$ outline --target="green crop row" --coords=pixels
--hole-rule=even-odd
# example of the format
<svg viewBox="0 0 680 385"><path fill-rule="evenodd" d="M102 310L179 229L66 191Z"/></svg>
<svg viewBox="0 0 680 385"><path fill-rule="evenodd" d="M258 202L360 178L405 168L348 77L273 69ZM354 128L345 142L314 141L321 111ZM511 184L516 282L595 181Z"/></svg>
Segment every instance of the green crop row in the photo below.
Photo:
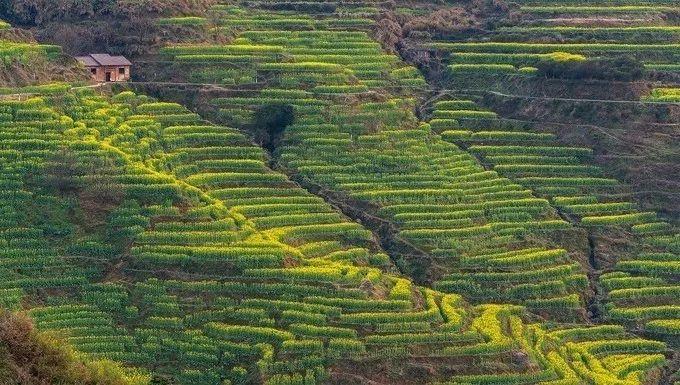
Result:
<svg viewBox="0 0 680 385"><path fill-rule="evenodd" d="M680 88L654 88L648 96L644 97L643 100L658 102L676 102L680 103Z"/></svg>
<svg viewBox="0 0 680 385"><path fill-rule="evenodd" d="M509 64L453 64L448 67L453 74L479 73L482 74L514 74L516 73L529 75L534 73L538 70L533 67L523 67L517 68Z"/></svg>
<svg viewBox="0 0 680 385"><path fill-rule="evenodd" d="M454 64L482 65L480 64L497 66L501 65L504 67L490 67L493 68L499 68L499 70L507 69L508 72L515 72L514 68L511 70L509 66L520 68L529 67L534 67L542 63L555 62L577 62L585 60L584 56L575 54L562 52L540 53L536 54L526 53L493 53L471 52L452 52L447 61ZM442 106L437 108L444 108Z"/></svg>
<svg viewBox="0 0 680 385"><path fill-rule="evenodd" d="M591 5L553 5L547 6L543 5L531 6L522 6L521 11L534 14L620 14L660 13L673 12L676 8L663 5L659 5L654 2L654 4L642 5L638 3L631 5L599 5L595 4Z"/></svg>
<svg viewBox="0 0 680 385"><path fill-rule="evenodd" d="M190 16L185 17L160 18L156 22L160 25L166 26L170 25L183 26L205 26L208 22L207 18L202 17Z"/></svg>
<svg viewBox="0 0 680 385"><path fill-rule="evenodd" d="M430 44L432 47L452 52L466 52L511 53L534 53L538 54L562 51L571 54L601 52L607 53L618 52L622 53L659 52L671 54L677 54L680 50L680 44L629 44L607 43L565 43L561 44L553 43L531 43L509 42L497 42L449 43L439 42ZM512 66L504 65L491 65L490 71L498 67L498 71L505 71L510 72ZM472 71L472 67L466 66L460 68L470 68ZM480 65L480 68L485 68Z"/></svg>

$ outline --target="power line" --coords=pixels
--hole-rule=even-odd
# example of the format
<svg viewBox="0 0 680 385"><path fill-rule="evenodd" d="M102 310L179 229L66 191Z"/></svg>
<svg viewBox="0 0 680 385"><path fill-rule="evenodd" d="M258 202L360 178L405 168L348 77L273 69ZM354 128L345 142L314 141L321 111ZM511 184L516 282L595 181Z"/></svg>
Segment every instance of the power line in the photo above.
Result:
<svg viewBox="0 0 680 385"><path fill-rule="evenodd" d="M458 89L402 86L398 85L383 85L371 90L360 92L339 92L335 93L310 91L313 95L346 96L365 95L378 93L382 89L415 90L433 92L472 93L489 93L498 96L505 97L546 100L556 100L577 102L598 103L631 104L635 104L644 105L648 104L659 105L680 105L680 102L667 102L655 101L633 100L593 99L564 98L541 96L536 96L513 94L505 94L500 92L481 89ZM231 88L215 83L183 82L141 81L131 81L124 84L172 86L210 87L228 92L247 92L251 93L260 91L260 89L236 88ZM253 83L254 86L260 83Z"/></svg>
<svg viewBox="0 0 680 385"><path fill-rule="evenodd" d="M633 100L616 100L612 99L608 100L603 99L573 98L551 97L510 94L505 94L500 92L487 90L475 90L477 89L467 90L458 90L458 92L484 92L503 97L521 98L525 99L540 100L553 100L577 102L598 103L639 104L649 104L672 105L680 105L680 102L645 101L641 100L637 101Z"/></svg>
<svg viewBox="0 0 680 385"><path fill-rule="evenodd" d="M508 118L499 116L493 119L495 120L516 123L527 123L537 125L537 124L546 125L552 125L570 127L579 126L596 127L605 128L587 123L568 123L546 120L529 120L514 118ZM680 125L680 123L659 123L640 121L627 121L624 123L628 125L632 124L650 126L668 126L672 127L675 126ZM462 117L455 120L476 120L483 121L488 119L476 117Z"/></svg>
<svg viewBox="0 0 680 385"><path fill-rule="evenodd" d="M568 98L541 96L536 96L513 94L507 94L496 91L481 89L461 89L405 86L397 85L383 85L371 90L356 92L324 92L308 91L314 95L320 95L341 97L379 94L381 90L390 89L430 92L437 92L441 94L433 97L429 100L442 96L441 93L454 93L458 94L463 93L486 93L507 98L519 98L535 100L564 101L594 103L630 104L645 105L680 105L680 102L667 102L657 101L635 100L593 99ZM141 85L174 86L205 88L209 88L226 92L245 93L255 93L261 91L261 88L245 88L229 87L216 83L184 82L158 81L130 81L123 83L100 83L93 85L72 87L71 90L90 89L102 87L106 85ZM0 97L19 96L42 95L40 92L26 92L24 93L17 93L0 95ZM259 87L268 83L264 82L262 83L251 83L251 85Z"/></svg>

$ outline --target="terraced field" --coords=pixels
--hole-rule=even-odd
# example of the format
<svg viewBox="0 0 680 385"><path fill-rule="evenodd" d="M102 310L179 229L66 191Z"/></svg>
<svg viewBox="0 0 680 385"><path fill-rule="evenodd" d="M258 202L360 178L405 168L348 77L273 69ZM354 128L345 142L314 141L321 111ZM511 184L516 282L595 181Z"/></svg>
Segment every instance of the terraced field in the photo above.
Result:
<svg viewBox="0 0 680 385"><path fill-rule="evenodd" d="M484 110L468 99L437 102L430 124L440 127L442 138L465 147L489 168L528 188L549 201L569 222L592 231L606 232L608 228L624 227L634 235L634 248L628 251L631 255L602 268L609 270L598 279L608 291L607 313L611 319L641 327L651 332L661 332L655 325L660 324L666 325L666 337L673 339L677 334L676 304L673 293L677 291L676 270L679 257L673 246L677 239L677 232L671 225L658 219L654 212L639 212L631 201L626 199L626 188L617 181L604 177L603 170L587 163L591 152L585 148L565 146L558 142L553 134L540 132L519 124L498 119L493 112Z"/></svg>
<svg viewBox="0 0 680 385"><path fill-rule="evenodd" d="M666 218L677 223L677 158L677 98L673 97L678 81L677 74L678 6L670 2L592 1L586 2L531 1L518 1L518 6L510 9L511 16L475 33L458 32L430 38L411 38L429 52L435 52L448 70L440 94L453 99L471 99L494 108L504 117L518 120L499 122L508 126L499 130L514 131L513 125L525 125L524 129L535 132L525 135L525 142L540 143L550 134L554 143L573 143L589 152L578 172L575 164L564 164L561 170L572 169L563 177L581 176L617 178L632 185L606 193L624 194L626 199L635 201L646 211L658 211ZM517 146L524 146L519 136L498 138L482 137L491 127L471 127L485 132L472 134L470 145L476 148L482 140L488 141L480 151L496 151L496 156L520 155L520 149L505 150L493 148L494 141L516 141ZM555 188L543 184L534 165L503 164L493 170L526 175L538 189ZM467 142L469 127L445 124L438 131L449 130L453 143ZM484 112L474 116L470 113L469 118L484 118ZM604 175L594 165L605 169ZM556 172L543 169L543 174ZM439 118L447 118L445 110ZM464 105L456 110L467 110Z"/></svg>
<svg viewBox="0 0 680 385"><path fill-rule="evenodd" d="M588 230L591 235L609 237L614 229L627 228L634 240L624 248L616 251L617 258L593 263L596 269L605 272L597 280L610 295L605 297L606 317L630 324L632 318L636 327L657 332L656 323L665 325L666 338L676 338L678 331L671 331L678 320L653 321L655 317L678 318L673 314L676 303L672 293L676 290L678 254L672 247L678 231L657 218L653 212L640 212L631 201L632 192L629 187L607 177L605 172L594 164L591 149L567 146L556 130L541 129L540 125L497 118L494 112L485 110L469 100L440 101L434 109L431 123L446 140L468 149L487 167L533 191L538 196L549 200L565 219ZM438 41L429 46L444 51L454 85L458 79L464 82L474 79L507 78L515 75L531 77L544 74L545 68L582 63L627 55L644 63L644 79L671 79L677 71L677 5L670 2L566 2L522 1L520 5L520 16L510 25L499 26L482 38L456 41ZM675 103L674 88L662 86L641 97L644 102ZM653 265L665 266L649 276L648 268ZM649 155L663 168L663 156ZM659 137L664 136L659 128L647 129ZM663 180L652 177L651 181L661 184Z"/></svg>
<svg viewBox="0 0 680 385"><path fill-rule="evenodd" d="M680 28L677 23L677 4L671 1L638 2L620 1L559 2L535 0L524 0L519 2L519 17L512 22L498 27L477 38L466 40L432 42L429 46L446 52L450 72L455 77L463 77L467 75L510 75L533 76L541 65L574 62L583 62L588 59L610 58L620 55L628 55L641 60L647 72L678 72L678 42L680 38Z"/></svg>
<svg viewBox="0 0 680 385"><path fill-rule="evenodd" d="M21 42L20 39L12 39L8 32L13 28L10 24L4 20L0 20L0 55L5 65L12 61L17 61L26 60L27 57L31 55L46 55L53 56L61 52L61 48L57 46L46 44L41 44L30 42Z"/></svg>
<svg viewBox="0 0 680 385"><path fill-rule="evenodd" d="M521 383L605 375L611 381L632 384L663 362L664 344L627 336L622 327L552 328L524 321L522 307L503 305L469 305L459 296L419 287L390 273L390 262L371 241L371 234L262 164L264 154L233 129L208 125L180 106L123 93L110 99L74 92L67 95L66 104L57 109L53 97L1 102L9 121L3 127L5 199L8 210L3 224L4 250L4 306L19 310L22 297L35 298L29 312L41 330L58 330L80 351L93 358L104 358L173 375L181 384L262 381L272 384L321 382L328 377L327 366L357 360L394 361L430 358L442 362L442 371L433 378L450 383L484 383L493 378ZM106 190L78 192L79 205L85 205L94 193L118 191L123 202L104 217L104 240L71 223L32 217L35 207L54 207L51 218L68 208L63 182L73 183L76 191L100 184ZM469 369L462 374L446 375L446 365L482 355L484 361L503 363L518 349L529 357L522 370L510 364L497 375ZM606 356L628 356L630 365L608 369ZM59 175L50 170L68 165L70 178L52 187ZM116 249L131 244L126 264L117 263ZM281 217L257 214L274 209ZM47 180L31 179L42 170Z"/></svg>
<svg viewBox="0 0 680 385"><path fill-rule="evenodd" d="M652 212L638 210L626 186L593 164L591 148L563 145L553 133L510 122L470 100L445 98L421 110L429 86L420 71L384 49L370 34L385 4L368 2L221 2L207 14L159 19L161 26L208 30L212 37L204 43L168 43L159 62L172 62L176 84L202 87L208 106L197 111L130 91L114 92L57 84L3 90L0 105L1 242L0 305L13 311L26 311L41 332L53 332L75 347L83 360L113 360L130 372L130 384L226 385L397 384L479 385L488 384L663 384L674 380L678 333L678 230ZM536 60L585 60L577 55L621 49L599 45L567 54L544 51L520 52L507 64L504 56L468 56L491 61L478 72L506 65L525 74ZM627 243L612 246L611 259L600 260L593 254L614 233ZM670 50L645 47L660 54L652 66L678 60ZM664 99L675 95L671 88L652 91L649 98ZM437 49L454 49L451 43L437 43ZM523 37L542 31L521 31Z"/></svg>
<svg viewBox="0 0 680 385"><path fill-rule="evenodd" d="M60 47L50 45L31 43L18 42L6 40L0 40L0 57L5 65L6 65L12 62L27 62L32 55L51 57L60 53ZM0 32L4 29L2 24L0 24Z"/></svg>
<svg viewBox="0 0 680 385"><path fill-rule="evenodd" d="M266 88L259 90L257 96L216 98L213 102L221 116L249 116L248 110L267 104L284 103L292 106L296 114L296 122L288 128L280 152L281 163L309 183L316 183L335 190L351 199L363 201L372 206L373 215L398 226L397 236L420 252L426 260L419 259L407 264L409 271L429 263L432 269L424 273L452 292L464 292L471 298L515 303L529 299L533 307L543 310L560 309L562 313L577 312L583 307L587 281L577 257L571 259L566 250L556 247L540 247L549 242L523 239L523 233L534 228L538 236L567 229L569 225L558 217L546 201L535 197L530 192L492 172L486 172L471 156L439 139L426 125L420 125L412 113L413 101L398 95L373 101L362 101L361 95L380 87L397 87L407 96L409 84L425 82L411 68L402 66L396 56L384 54L362 31L348 35L332 31L308 31L292 32L300 40L290 38L291 32L272 30L242 33L231 46L176 46L164 51L184 64L191 51L228 52L241 50L242 43L251 51L276 50L293 61L273 64L259 63L254 66L268 73L275 68ZM328 55L317 55L314 63L306 56L331 39L341 48L325 49ZM544 271L524 274L520 270L533 259L538 260ZM408 85L399 84L404 80L390 75L409 71ZM337 79L326 75L329 70L354 77ZM332 106L349 93L355 96L355 100ZM536 278L545 272L545 281L536 286ZM297 89L305 83L311 83L306 91ZM215 54L220 59L230 54ZM541 287L550 287L544 294Z"/></svg>

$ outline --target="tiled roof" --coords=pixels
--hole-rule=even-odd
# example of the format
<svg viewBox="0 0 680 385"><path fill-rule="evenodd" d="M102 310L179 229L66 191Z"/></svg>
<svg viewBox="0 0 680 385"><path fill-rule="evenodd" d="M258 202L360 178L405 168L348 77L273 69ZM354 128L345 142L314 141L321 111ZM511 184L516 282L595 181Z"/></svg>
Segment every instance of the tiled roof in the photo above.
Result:
<svg viewBox="0 0 680 385"><path fill-rule="evenodd" d="M77 61L78 60L86 66L131 66L132 64L129 60L122 56L112 56L108 54L91 54L87 56L76 57Z"/></svg>
<svg viewBox="0 0 680 385"><path fill-rule="evenodd" d="M75 58L84 65L88 67L99 66L99 65L92 57L88 56L80 56Z"/></svg>

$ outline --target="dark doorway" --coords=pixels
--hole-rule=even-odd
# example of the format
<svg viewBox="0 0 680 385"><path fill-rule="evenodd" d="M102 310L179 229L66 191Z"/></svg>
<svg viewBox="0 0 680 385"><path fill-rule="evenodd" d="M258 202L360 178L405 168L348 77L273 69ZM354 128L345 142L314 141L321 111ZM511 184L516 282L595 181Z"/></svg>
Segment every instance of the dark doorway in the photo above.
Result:
<svg viewBox="0 0 680 385"><path fill-rule="evenodd" d="M111 82L112 80L112 73L110 72L106 72L106 77L105 75L106 82Z"/></svg>

